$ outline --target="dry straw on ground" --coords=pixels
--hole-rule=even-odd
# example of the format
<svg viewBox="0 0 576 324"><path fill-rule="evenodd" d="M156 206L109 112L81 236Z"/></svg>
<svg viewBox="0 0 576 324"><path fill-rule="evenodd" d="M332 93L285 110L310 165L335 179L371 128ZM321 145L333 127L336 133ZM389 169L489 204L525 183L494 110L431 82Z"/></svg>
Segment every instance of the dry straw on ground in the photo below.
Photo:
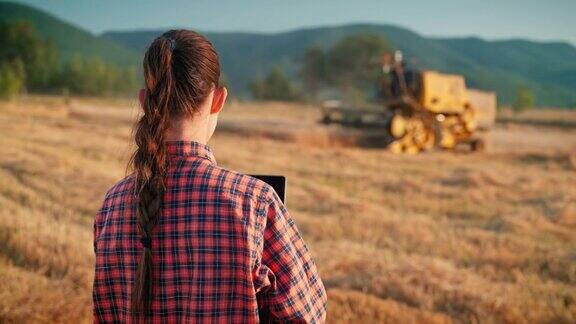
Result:
<svg viewBox="0 0 576 324"><path fill-rule="evenodd" d="M286 174L289 182L288 205L314 255L329 292L328 322L447 323L451 322L564 323L576 322L576 171L572 161L576 147L576 129L552 124L554 112L545 112L546 123L538 124L538 113L530 113L530 124L520 120L507 127L499 127L492 133L492 151L481 154L434 153L417 156L396 156L382 150L328 145L312 136L322 132L315 123L318 114L312 107L272 104L236 104L224 113L222 128L211 143L220 165L250 173ZM0 103L0 294L0 322L91 322L92 220L106 189L125 174L125 165L130 152L130 123L136 114L136 103L74 100L69 111L63 108L59 98L33 97L14 104ZM252 125L256 120L277 130L292 122L289 135L272 139L227 125ZM575 113L560 112L561 119L574 118Z"/></svg>

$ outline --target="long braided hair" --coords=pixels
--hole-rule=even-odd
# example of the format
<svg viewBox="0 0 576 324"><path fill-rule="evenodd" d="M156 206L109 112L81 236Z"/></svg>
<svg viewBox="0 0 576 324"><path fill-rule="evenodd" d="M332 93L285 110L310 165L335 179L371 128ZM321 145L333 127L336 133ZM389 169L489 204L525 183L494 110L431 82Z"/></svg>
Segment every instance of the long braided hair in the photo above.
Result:
<svg viewBox="0 0 576 324"><path fill-rule="evenodd" d="M131 298L132 311L149 314L152 296L152 232L161 215L162 199L165 189L165 180L167 169L166 149L164 143L164 136L170 125L170 121L176 118L191 117L214 87L219 87L220 69L218 56L211 43L200 34L187 30L170 30L154 40L147 49L143 63L145 86L145 93L142 105L143 113L135 127L135 140L137 148L133 155L130 163L136 174L135 192L138 203L137 226L143 248L136 272Z"/></svg>

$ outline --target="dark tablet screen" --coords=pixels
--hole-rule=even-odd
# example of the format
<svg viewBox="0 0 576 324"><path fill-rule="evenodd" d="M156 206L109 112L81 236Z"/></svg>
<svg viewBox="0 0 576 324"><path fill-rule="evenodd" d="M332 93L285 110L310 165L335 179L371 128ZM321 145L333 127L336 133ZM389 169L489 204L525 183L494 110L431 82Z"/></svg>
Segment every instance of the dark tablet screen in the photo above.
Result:
<svg viewBox="0 0 576 324"><path fill-rule="evenodd" d="M263 181L272 186L283 203L285 203L286 183L286 179L284 176L268 175L250 175L253 177Z"/></svg>

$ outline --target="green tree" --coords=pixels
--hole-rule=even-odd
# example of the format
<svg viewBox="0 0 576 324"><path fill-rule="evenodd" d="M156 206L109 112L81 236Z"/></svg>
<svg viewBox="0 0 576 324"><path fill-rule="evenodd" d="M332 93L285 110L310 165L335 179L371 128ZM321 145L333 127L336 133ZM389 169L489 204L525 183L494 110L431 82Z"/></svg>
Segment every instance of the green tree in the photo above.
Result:
<svg viewBox="0 0 576 324"><path fill-rule="evenodd" d="M324 87L330 87L338 89L342 95L342 99L355 102L365 102L368 93L374 89L374 85L379 81L380 71L378 64L382 55L394 49L382 36L366 33L361 33L342 38L325 52L320 45L313 45L306 50L301 60L300 75L307 88L313 93Z"/></svg>
<svg viewBox="0 0 576 324"><path fill-rule="evenodd" d="M11 62L0 62L0 98L7 99L13 99L21 92L24 87L25 80L25 76L24 67L21 61L18 59Z"/></svg>
<svg viewBox="0 0 576 324"><path fill-rule="evenodd" d="M280 67L274 67L271 71L264 79L256 79L251 85L251 89L252 95L255 99L264 100L297 101L302 99L302 94L294 84L289 80Z"/></svg>
<svg viewBox="0 0 576 324"><path fill-rule="evenodd" d="M111 91L117 94L133 94L141 87L141 83L139 77L138 70L135 66L131 66L124 69L118 69L116 73L116 84Z"/></svg>
<svg viewBox="0 0 576 324"><path fill-rule="evenodd" d="M19 59L24 66L25 82L26 87L32 90L41 90L52 87L59 71L58 53L54 44L39 37L31 23L23 21L20 21L8 24L0 24L0 62L7 62L10 64Z"/></svg>
<svg viewBox="0 0 576 324"><path fill-rule="evenodd" d="M301 62L300 75L309 90L314 93L322 86L326 84L329 79L328 63L327 56L323 49L318 43L308 48L305 52Z"/></svg>
<svg viewBox="0 0 576 324"><path fill-rule="evenodd" d="M392 51L392 47L385 39L380 36L372 34L357 34L342 38L329 50L328 54L329 76L331 83L342 88L350 87L354 87L362 89L371 89L378 80L379 72L377 65L378 60L384 53Z"/></svg>
<svg viewBox="0 0 576 324"><path fill-rule="evenodd" d="M529 108L534 107L535 103L535 96L531 89L527 87L522 87L518 89L517 89L515 101L513 107L515 111L523 111Z"/></svg>
<svg viewBox="0 0 576 324"><path fill-rule="evenodd" d="M31 23L22 21L8 24L0 24L0 88L0 95L7 97L13 97L25 88L31 91L52 91L59 87L69 89L71 93L93 95L122 94L132 92L137 89L140 82L138 71L135 67L120 68L107 64L99 58L85 58L75 55L62 69L58 57L58 52L54 44L38 36Z"/></svg>
<svg viewBox="0 0 576 324"><path fill-rule="evenodd" d="M64 66L60 82L62 86L69 89L73 93L88 95L104 95L129 93L137 90L138 83L137 71L135 67L129 67L125 69L120 69L107 64L98 58L86 58L76 55Z"/></svg>

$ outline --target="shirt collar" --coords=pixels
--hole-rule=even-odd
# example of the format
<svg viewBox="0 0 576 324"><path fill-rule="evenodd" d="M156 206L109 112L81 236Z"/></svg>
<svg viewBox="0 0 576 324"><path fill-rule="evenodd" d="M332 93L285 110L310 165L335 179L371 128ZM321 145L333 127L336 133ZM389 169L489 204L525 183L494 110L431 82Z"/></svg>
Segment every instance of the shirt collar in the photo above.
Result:
<svg viewBox="0 0 576 324"><path fill-rule="evenodd" d="M196 157L203 158L209 160L212 164L216 164L216 161L211 149L206 145L198 142L190 141L179 140L177 141L169 141L165 142L167 154L172 157Z"/></svg>

